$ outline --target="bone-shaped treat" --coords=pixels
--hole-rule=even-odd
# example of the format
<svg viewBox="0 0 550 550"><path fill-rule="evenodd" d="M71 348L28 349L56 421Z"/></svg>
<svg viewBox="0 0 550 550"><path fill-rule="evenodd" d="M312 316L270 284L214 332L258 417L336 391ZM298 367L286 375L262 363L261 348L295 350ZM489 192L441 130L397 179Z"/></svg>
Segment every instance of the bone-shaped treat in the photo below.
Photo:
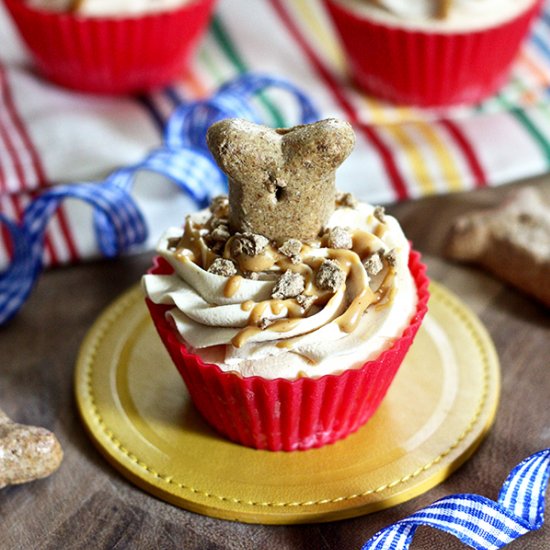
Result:
<svg viewBox="0 0 550 550"><path fill-rule="evenodd" d="M457 218L451 227L445 243L445 252L450 259L478 264L510 284L533 296L550 308L550 208L536 188L530 187L510 194L508 198L501 206L491 209L474 212Z"/></svg>
<svg viewBox="0 0 550 550"><path fill-rule="evenodd" d="M0 488L10 485L23 483L48 476L58 468L62 460L63 454L60 444L54 434L44 428L19 424L14 422L0 409Z"/></svg>
<svg viewBox="0 0 550 550"><path fill-rule="evenodd" d="M335 169L351 154L355 141L354 132L347 122L330 119L286 129L273 129L239 119L226 119L212 125L208 131L207 138L208 145L217 163L229 178L230 227L232 231L257 233L280 243L290 238L306 241L316 238L335 208Z"/></svg>

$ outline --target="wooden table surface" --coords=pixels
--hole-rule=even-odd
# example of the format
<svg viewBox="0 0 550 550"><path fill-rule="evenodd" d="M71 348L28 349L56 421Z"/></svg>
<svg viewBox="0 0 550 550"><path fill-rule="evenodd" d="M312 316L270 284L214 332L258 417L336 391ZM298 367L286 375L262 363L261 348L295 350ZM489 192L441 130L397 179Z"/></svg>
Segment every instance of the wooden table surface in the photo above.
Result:
<svg viewBox="0 0 550 550"><path fill-rule="evenodd" d="M476 269L452 264L442 259L442 239L454 215L496 203L509 187L420 200L389 208L389 212L397 216L415 245L425 256L431 278L446 285L478 314L492 336L501 361L502 391L496 422L476 454L443 484L404 504L376 514L338 522L300 526L268 526L240 524L204 517L169 505L141 491L116 472L95 449L83 429L76 410L73 394L73 370L81 341L100 312L123 291L137 282L149 263L152 253L54 270L44 274L27 303L15 319L0 330L0 406L16 421L48 427L58 435L66 454L60 470L50 478L0 490L0 549L118 548L149 549L357 549L377 530L450 493L475 492L494 499L510 470L526 456L550 446L550 311ZM416 549L465 548L456 539L429 528L420 528L411 547ZM550 546L550 519L541 529L509 545L510 549L547 550ZM535 181L550 194L550 179Z"/></svg>

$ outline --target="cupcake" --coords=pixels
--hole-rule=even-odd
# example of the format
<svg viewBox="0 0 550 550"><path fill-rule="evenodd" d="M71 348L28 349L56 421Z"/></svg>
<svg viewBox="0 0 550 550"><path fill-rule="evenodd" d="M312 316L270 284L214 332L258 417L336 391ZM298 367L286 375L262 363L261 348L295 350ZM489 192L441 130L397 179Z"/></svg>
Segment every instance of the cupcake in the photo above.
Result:
<svg viewBox="0 0 550 550"><path fill-rule="evenodd" d="M520 46L541 6L541 0L425 0L412 2L408 0L324 0L348 59L351 74L359 87L378 97L395 102L423 106L442 106L477 102L496 92L504 83Z"/></svg>
<svg viewBox="0 0 550 550"><path fill-rule="evenodd" d="M236 442L259 449L292 451L319 447L346 437L367 422L382 401L422 321L428 297L426 272L395 219L378 207L358 202L351 194L335 192L335 171L352 150L355 136L349 124L331 119L293 128L275 130L238 119L226 119L211 126L207 136L212 154L229 179L229 196L217 197L207 209L188 216L183 227L169 228L160 241L154 266L142 280L146 300L158 333L184 380L194 404L208 422L222 434Z"/></svg>
<svg viewBox="0 0 550 550"><path fill-rule="evenodd" d="M139 92L165 85L175 78L187 65L209 20L215 0L5 0L5 4L33 57L38 70L47 78L66 87L88 92L117 94Z"/></svg>

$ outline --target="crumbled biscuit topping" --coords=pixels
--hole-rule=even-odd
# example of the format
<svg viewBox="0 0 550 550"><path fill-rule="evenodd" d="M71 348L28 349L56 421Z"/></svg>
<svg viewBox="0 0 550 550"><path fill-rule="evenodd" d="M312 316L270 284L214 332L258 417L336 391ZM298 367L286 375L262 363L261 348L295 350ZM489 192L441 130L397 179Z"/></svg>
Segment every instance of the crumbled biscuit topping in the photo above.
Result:
<svg viewBox="0 0 550 550"><path fill-rule="evenodd" d="M292 262L296 264L301 262L301 258L300 253L302 248L302 244L299 240L295 239L287 239L278 249L278 251L285 256L289 258Z"/></svg>
<svg viewBox="0 0 550 550"><path fill-rule="evenodd" d="M341 207L356 208L358 204L357 200L351 193L345 192L339 192L336 196L336 206Z"/></svg>
<svg viewBox="0 0 550 550"><path fill-rule="evenodd" d="M226 277L230 277L237 274L237 270L235 265L233 261L228 259L220 258L216 258L209 267L207 271L210 273Z"/></svg>
<svg viewBox="0 0 550 550"><path fill-rule="evenodd" d="M367 258L363 261L363 265L368 275L372 277L378 274L383 269L383 265L382 260L379 253L377 252L372 254Z"/></svg>
<svg viewBox="0 0 550 550"><path fill-rule="evenodd" d="M349 231L342 227L333 227L328 230L326 234L328 248L341 249L351 249L353 245L352 237Z"/></svg>
<svg viewBox="0 0 550 550"><path fill-rule="evenodd" d="M263 317L259 322L259 328L262 330L264 330L273 324L274 321L268 318Z"/></svg>
<svg viewBox="0 0 550 550"><path fill-rule="evenodd" d="M244 233L236 235L231 244L231 252L234 257L244 254L250 256L256 256L262 253L270 242L267 238L262 235L250 233Z"/></svg>
<svg viewBox="0 0 550 550"><path fill-rule="evenodd" d="M231 237L228 226L224 224L219 224L210 232L210 237L213 242L225 242Z"/></svg>
<svg viewBox="0 0 550 550"><path fill-rule="evenodd" d="M227 195L221 195L212 199L209 207L214 216L219 217L217 218L223 217L227 217L229 207L229 203Z"/></svg>
<svg viewBox="0 0 550 550"><path fill-rule="evenodd" d="M268 282L273 285L269 299L250 305L251 316L248 326L268 330L280 330L270 326L283 319L294 319L316 315L334 293L350 282L350 296L344 294L342 298L346 303L353 295L355 286L367 284L376 294L376 304L391 303L391 299L383 301L382 297L390 295L396 259L395 252L377 248L377 222L367 215L364 222L374 226L371 233L362 229L354 230L341 226L330 227L315 239L305 242L292 237L281 241L271 240L261 234L249 232L235 232L228 222L227 212L223 210L221 218L213 214L202 222L194 222L191 216L187 218L183 236L172 240L169 245L181 258L189 259L213 274L228 278L224 293L225 297L232 296L243 280ZM266 307L270 307L272 313L281 311L282 304L273 303L281 300L295 301L285 303L286 313L283 318L270 319ZM384 218L384 209L378 206L373 215L379 221ZM247 338L246 327L234 343L237 347ZM346 319L341 322L346 332L352 330L353 324ZM214 210L224 209L225 199L219 198ZM374 276L382 273L385 284L380 286L380 278L370 281ZM370 303L365 300L360 307L366 310ZM354 201L347 197L346 202L351 205Z"/></svg>
<svg viewBox="0 0 550 550"><path fill-rule="evenodd" d="M384 256L385 261L386 261L389 266L394 267L396 264L396 255L394 250L389 250Z"/></svg>
<svg viewBox="0 0 550 550"><path fill-rule="evenodd" d="M374 210L373 214L376 219L382 223L386 222L385 221L385 208L382 206L376 206Z"/></svg>
<svg viewBox="0 0 550 550"><path fill-rule="evenodd" d="M301 274L286 270L276 283L271 296L275 299L280 299L295 298L303 292L305 288L305 282L304 278Z"/></svg>
<svg viewBox="0 0 550 550"><path fill-rule="evenodd" d="M324 260L323 262L317 271L315 278L315 284L321 289L336 292L341 287L345 280L345 274L341 269L336 261L328 259L330 260Z"/></svg>
<svg viewBox="0 0 550 550"><path fill-rule="evenodd" d="M315 302L317 298L314 296L307 295L303 294L301 294L296 297L296 300L301 307L304 312L307 312Z"/></svg>

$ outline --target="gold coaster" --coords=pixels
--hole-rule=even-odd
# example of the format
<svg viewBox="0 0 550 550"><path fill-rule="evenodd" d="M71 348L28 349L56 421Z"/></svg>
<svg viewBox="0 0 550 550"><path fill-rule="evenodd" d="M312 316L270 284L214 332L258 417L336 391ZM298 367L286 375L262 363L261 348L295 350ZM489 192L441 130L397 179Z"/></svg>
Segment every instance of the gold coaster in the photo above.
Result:
<svg viewBox="0 0 550 550"><path fill-rule="evenodd" d="M432 283L429 313L386 398L373 418L361 430L344 440L320 449L287 453L253 450L225 440L210 428L191 404L185 386L158 338L143 301L141 290L135 287L120 297L99 317L84 341L77 364L75 384L79 411L91 438L110 463L140 488L175 505L209 516L252 523L279 524L330 521L369 513L399 504L424 492L444 480L472 455L494 420L499 392L499 364L492 342L478 319L455 297L439 285Z"/></svg>

